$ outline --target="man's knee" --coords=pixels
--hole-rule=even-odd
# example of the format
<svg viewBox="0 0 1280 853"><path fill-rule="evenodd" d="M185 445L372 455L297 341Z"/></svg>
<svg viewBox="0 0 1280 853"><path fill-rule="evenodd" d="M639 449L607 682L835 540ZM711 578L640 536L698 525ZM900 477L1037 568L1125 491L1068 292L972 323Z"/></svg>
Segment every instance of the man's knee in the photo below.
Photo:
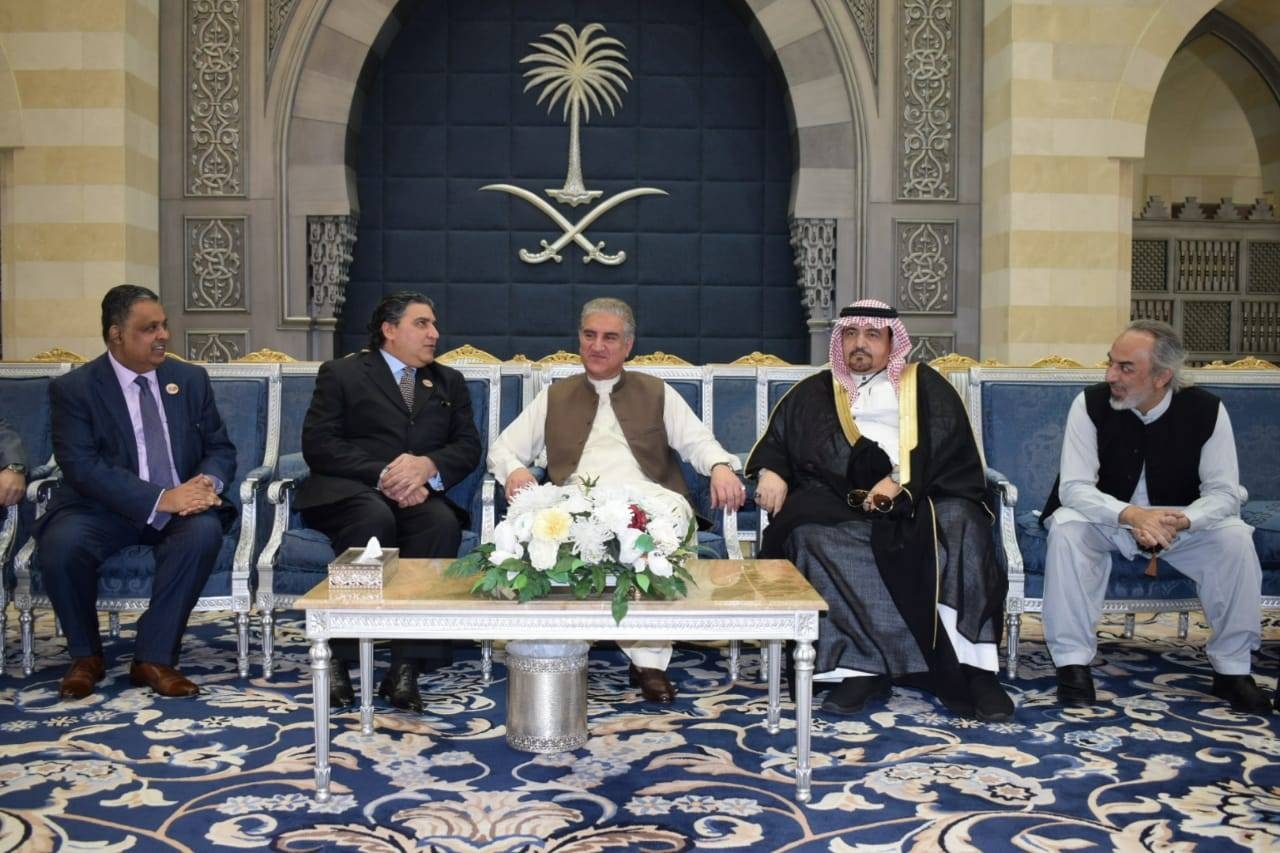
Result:
<svg viewBox="0 0 1280 853"><path fill-rule="evenodd" d="M82 566L96 566L102 563L109 555L98 537L81 521L69 514L61 514L48 522L37 536L38 558L42 571L69 571Z"/></svg>
<svg viewBox="0 0 1280 853"><path fill-rule="evenodd" d="M204 554L215 553L221 548L223 537L222 522L215 513L202 513L181 519L183 526L182 534L185 546Z"/></svg>
<svg viewBox="0 0 1280 853"><path fill-rule="evenodd" d="M382 499L363 501L353 514L343 532L349 540L348 547L363 547L370 538L376 537L383 546L394 547L397 540L397 526L395 514L389 505Z"/></svg>

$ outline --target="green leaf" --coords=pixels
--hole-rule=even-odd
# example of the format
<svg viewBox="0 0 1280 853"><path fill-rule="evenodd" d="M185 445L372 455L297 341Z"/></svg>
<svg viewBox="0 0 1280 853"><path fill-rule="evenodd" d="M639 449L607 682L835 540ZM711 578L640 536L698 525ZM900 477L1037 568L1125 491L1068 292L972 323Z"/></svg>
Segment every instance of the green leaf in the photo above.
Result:
<svg viewBox="0 0 1280 853"><path fill-rule="evenodd" d="M643 533L636 538L634 547L642 553L648 553L656 547L653 539L651 535L647 533Z"/></svg>
<svg viewBox="0 0 1280 853"><path fill-rule="evenodd" d="M523 590L529 582L529 578L526 574L522 573L517 575L511 585L514 590ZM522 594L521 601L525 600Z"/></svg>
<svg viewBox="0 0 1280 853"><path fill-rule="evenodd" d="M637 574L635 577L635 585L639 587L641 591L646 593L650 591L651 579L648 574Z"/></svg>
<svg viewBox="0 0 1280 853"><path fill-rule="evenodd" d="M621 578L619 584L615 591L612 600L611 612L616 624L621 622L625 617L629 608L629 583L626 587L624 592L624 586Z"/></svg>

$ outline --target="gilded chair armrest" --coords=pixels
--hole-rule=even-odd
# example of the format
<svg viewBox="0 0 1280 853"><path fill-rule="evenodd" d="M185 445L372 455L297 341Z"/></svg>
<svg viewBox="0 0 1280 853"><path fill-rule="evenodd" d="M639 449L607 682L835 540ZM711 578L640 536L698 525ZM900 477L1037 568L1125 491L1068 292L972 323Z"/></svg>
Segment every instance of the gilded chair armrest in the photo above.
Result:
<svg viewBox="0 0 1280 853"><path fill-rule="evenodd" d="M240 528L232 568L232 596L242 598L246 611L251 593L250 582L255 556L260 546L257 519L260 499L263 495L264 488L273 472L272 466L257 466L246 474L239 488L240 508Z"/></svg>
<svg viewBox="0 0 1280 853"><path fill-rule="evenodd" d="M32 502L35 508L35 514L37 518L42 516L47 507L48 502L55 490L62 482L61 471L54 467L46 470L47 476L32 479L28 484L26 499Z"/></svg>
<svg viewBox="0 0 1280 853"><path fill-rule="evenodd" d="M7 564L14 542L17 530L18 508L16 504L5 508L3 523L0 527L0 565ZM0 604L5 600L5 590L0 586Z"/></svg>
<svg viewBox="0 0 1280 853"><path fill-rule="evenodd" d="M491 475L487 475L483 478L480 488L480 496L482 517L481 521L480 540L481 544L494 542L495 512L496 488L496 479Z"/></svg>
<svg viewBox="0 0 1280 853"><path fill-rule="evenodd" d="M722 528L728 559L743 560L741 545L738 533L737 516L737 511L728 507L722 507Z"/></svg>
<svg viewBox="0 0 1280 853"><path fill-rule="evenodd" d="M258 557L259 585L263 587L263 573L273 573L284 535L287 531L291 510L292 495L298 484L298 480L291 478L274 480L268 485L266 494L268 503L273 507L272 524L266 543Z"/></svg>
<svg viewBox="0 0 1280 853"><path fill-rule="evenodd" d="M1018 543L1015 511L1018 494L1017 487L1004 475L996 469L986 468L987 496L995 517L994 533L998 547L996 557L1009 578L1009 596L1021 599L1025 582L1024 564Z"/></svg>

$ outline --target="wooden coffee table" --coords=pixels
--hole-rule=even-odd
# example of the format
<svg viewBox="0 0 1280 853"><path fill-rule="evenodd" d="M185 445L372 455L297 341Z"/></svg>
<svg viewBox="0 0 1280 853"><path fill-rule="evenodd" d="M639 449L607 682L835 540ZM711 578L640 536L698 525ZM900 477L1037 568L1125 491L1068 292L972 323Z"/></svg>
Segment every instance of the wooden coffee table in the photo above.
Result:
<svg viewBox="0 0 1280 853"><path fill-rule="evenodd" d="M632 601L627 617L618 625L612 620L609 597L579 601L566 594L522 604L472 595L473 578L444 577L449 559L402 559L397 572L381 590L339 590L322 582L296 602L306 613L306 637L311 641L316 747L316 800L329 799L329 639L350 638L359 639L362 731L373 733L372 643L375 639L558 640L670 640L675 641L754 640L768 644L768 729L772 735L780 730L781 642L795 640L796 704L796 799L806 803L811 797L810 745L814 651L819 615L828 606L790 562L783 560L697 560L687 566L695 581L686 598L678 601Z"/></svg>

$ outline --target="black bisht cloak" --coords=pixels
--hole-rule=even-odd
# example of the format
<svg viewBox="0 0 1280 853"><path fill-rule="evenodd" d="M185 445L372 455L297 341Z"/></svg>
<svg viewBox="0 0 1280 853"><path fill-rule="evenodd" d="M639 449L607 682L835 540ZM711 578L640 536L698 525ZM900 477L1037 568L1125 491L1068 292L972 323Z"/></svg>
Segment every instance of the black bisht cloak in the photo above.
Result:
<svg viewBox="0 0 1280 853"><path fill-rule="evenodd" d="M848 505L849 490L869 489L891 472L891 461L878 444L861 435L852 446L842 425L837 400L848 411L847 396L827 369L800 381L775 408L764 436L752 450L746 466L747 477L755 477L763 467L786 479L789 491L781 511L771 519L761 544L761 558L784 558L786 541L794 529L805 524L839 524L858 519L872 523L872 549L878 571L934 675L947 683L955 674L955 658L937 615L940 564L937 545L946 538L936 521L933 502L946 498L973 502L990 521L984 503L985 470L963 404L949 382L926 364L907 365L899 395L915 396L916 446L900 462L903 490L889 513L869 512ZM960 625L982 626L1002 612L1007 581L987 547L983 566L965 565L965 572L978 572L988 593L976 620L957 606ZM1002 621L996 618L997 643Z"/></svg>

